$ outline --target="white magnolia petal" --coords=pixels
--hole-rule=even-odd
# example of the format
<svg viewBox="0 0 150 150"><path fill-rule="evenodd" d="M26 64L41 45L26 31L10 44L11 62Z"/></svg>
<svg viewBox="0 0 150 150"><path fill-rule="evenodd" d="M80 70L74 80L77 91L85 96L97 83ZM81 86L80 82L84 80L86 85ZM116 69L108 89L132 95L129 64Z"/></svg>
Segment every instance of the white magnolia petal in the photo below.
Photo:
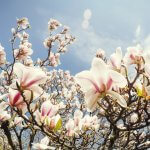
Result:
<svg viewBox="0 0 150 150"><path fill-rule="evenodd" d="M121 48L118 47L116 50L116 53L113 53L110 57L110 61L112 66L116 69L120 69L121 66L122 54Z"/></svg>
<svg viewBox="0 0 150 150"><path fill-rule="evenodd" d="M45 115L50 117L54 116L57 112L58 110L58 106L51 104L52 103L48 100L46 101L42 104L41 109L42 116L46 116Z"/></svg>
<svg viewBox="0 0 150 150"><path fill-rule="evenodd" d="M43 89L37 85L34 85L30 87L30 90L32 90L34 95L34 98L36 98L40 96L43 92Z"/></svg>
<svg viewBox="0 0 150 150"><path fill-rule="evenodd" d="M44 73L45 72L40 69L41 68L34 67L25 67L27 68L26 71L28 73L24 73L28 75L25 76L24 75L24 80L26 80L25 83L27 84L31 84L29 83L36 82L33 84L41 84L46 82L47 78L46 74ZM25 79L26 77L27 76L27 79Z"/></svg>
<svg viewBox="0 0 150 150"><path fill-rule="evenodd" d="M106 84L108 76L108 67L104 61L102 59L98 58L95 57L92 62L92 65L90 70L92 75L94 76L94 78L98 85L102 82L105 84Z"/></svg>
<svg viewBox="0 0 150 150"><path fill-rule="evenodd" d="M119 59L121 60L122 58L122 51L120 47L119 46L116 50L116 53Z"/></svg>
<svg viewBox="0 0 150 150"><path fill-rule="evenodd" d="M23 64L19 63L15 63L14 66L13 70L15 74L16 74L19 79L22 79L23 75L23 70L24 72L25 66Z"/></svg>
<svg viewBox="0 0 150 150"><path fill-rule="evenodd" d="M75 78L76 82L80 85L83 91L86 91L92 88L93 86L92 82L94 82L93 79L92 75L90 71L83 71L81 72L77 74L76 74Z"/></svg>
<svg viewBox="0 0 150 150"><path fill-rule="evenodd" d="M43 102L41 106L41 110L42 116L48 115L46 114L48 113L51 108L52 110L52 105L50 101L48 100L44 102Z"/></svg>
<svg viewBox="0 0 150 150"><path fill-rule="evenodd" d="M20 63L16 63L14 66L14 72L17 76L20 81L21 82L22 82L27 85L27 84L31 84L30 83L35 81L36 84L40 84L44 83L47 79L47 77L45 73L40 68L36 67L32 67L24 66L24 65Z"/></svg>
<svg viewBox="0 0 150 150"><path fill-rule="evenodd" d="M107 94L108 94L114 99L116 99L118 104L123 107L126 108L127 106L126 100L122 97L124 96L122 96L116 92L112 91L108 91Z"/></svg>
<svg viewBox="0 0 150 150"><path fill-rule="evenodd" d="M121 88L125 87L127 84L127 80L126 79L122 74L112 70L111 71L110 69L109 74L111 77L113 81L113 84Z"/></svg>
<svg viewBox="0 0 150 150"><path fill-rule="evenodd" d="M39 111L40 110L36 110L34 113L35 119L39 125L40 123L41 125L41 115Z"/></svg>
<svg viewBox="0 0 150 150"><path fill-rule="evenodd" d="M90 90L89 91L85 93L85 97L86 105L89 110L87 111L93 111L97 105L97 100L98 102L99 96L101 94L97 93L94 93L96 92L92 89Z"/></svg>

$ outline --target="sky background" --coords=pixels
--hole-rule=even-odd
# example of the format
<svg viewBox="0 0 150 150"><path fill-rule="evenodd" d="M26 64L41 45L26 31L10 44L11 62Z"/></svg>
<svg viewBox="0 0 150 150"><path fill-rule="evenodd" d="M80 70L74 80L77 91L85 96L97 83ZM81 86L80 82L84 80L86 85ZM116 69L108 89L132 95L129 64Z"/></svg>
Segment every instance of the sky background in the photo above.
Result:
<svg viewBox="0 0 150 150"><path fill-rule="evenodd" d="M48 33L47 24L50 18L58 19L62 24L69 26L72 34L76 37L76 42L72 45L68 47L69 51L61 57L61 65L59 68L66 70L70 70L72 74L74 74L82 70L88 69L90 67L91 61L95 54L97 49L101 48L105 50L108 57L119 45L125 53L127 47L135 45L136 42L140 42L144 48L149 49L150 45L150 2L149 0L0 0L0 42L5 49L7 53L7 59L10 59L11 46L9 41L11 37L11 28L16 26L16 18L26 17L28 18L32 28L29 30L30 37L29 41L32 43L32 47L34 51L33 58L34 59L38 57L44 57L46 53L46 49L44 48L43 43L44 39L46 38ZM88 16L88 20L85 19L84 15Z"/></svg>

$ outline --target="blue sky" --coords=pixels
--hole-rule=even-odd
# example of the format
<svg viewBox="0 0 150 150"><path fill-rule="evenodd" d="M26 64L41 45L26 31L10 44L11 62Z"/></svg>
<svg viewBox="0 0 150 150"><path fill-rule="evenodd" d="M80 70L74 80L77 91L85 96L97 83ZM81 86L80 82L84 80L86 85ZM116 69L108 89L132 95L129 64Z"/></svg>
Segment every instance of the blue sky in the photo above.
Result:
<svg viewBox="0 0 150 150"><path fill-rule="evenodd" d="M90 63L97 49L100 48L106 50L106 54L110 55L114 51L116 47L121 46L124 52L126 47L134 45L136 40L140 41L145 47L149 47L150 39L150 21L149 17L150 11L150 1L146 0L80 0L0 0L0 42L7 52L8 53L7 58L9 59L11 50L9 40L11 36L10 29L14 27L16 22L16 18L28 17L32 28L29 30L30 36L30 41L33 45L34 52L33 57L34 59L39 56L44 57L46 51L43 45L43 41L47 34L47 23L50 18L54 18L58 20L62 23L70 27L71 33L75 36L77 40L73 45L69 47L69 52L62 56L61 63L62 61L60 68L66 70L70 70L72 74L74 74L82 70L88 69L90 67ZM89 21L89 26L85 29L81 26L84 19L83 15L86 9L90 10L92 15Z"/></svg>

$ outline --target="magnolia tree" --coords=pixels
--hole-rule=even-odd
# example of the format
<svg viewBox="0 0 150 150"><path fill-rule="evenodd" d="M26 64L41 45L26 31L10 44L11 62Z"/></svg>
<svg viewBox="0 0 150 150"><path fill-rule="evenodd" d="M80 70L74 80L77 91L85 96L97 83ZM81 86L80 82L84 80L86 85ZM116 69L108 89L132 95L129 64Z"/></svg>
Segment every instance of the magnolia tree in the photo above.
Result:
<svg viewBox="0 0 150 150"><path fill-rule="evenodd" d="M144 51L140 45L133 47L128 47L124 57L122 53L121 48L117 48L115 52L107 59L104 51L99 49L92 61L91 68L76 74L75 76L71 76L69 71L58 70L52 69L60 64L60 56L67 51L67 46L73 43L75 39L69 32L69 28L61 25L59 21L52 19L48 22L48 26L49 36L43 41L48 55L43 59L39 58L33 61L31 57L33 52L32 45L29 41L29 35L25 32L30 26L27 18L22 18L17 20L17 27L12 29L12 37L10 41L12 48L12 61L8 62L4 48L0 44L0 67L1 71L0 78L0 89L1 94L0 99L0 149L7 149L17 150L28 149L36 149L40 150L49 149L102 149L100 150L115 149L140 150L150 148L150 52Z"/></svg>

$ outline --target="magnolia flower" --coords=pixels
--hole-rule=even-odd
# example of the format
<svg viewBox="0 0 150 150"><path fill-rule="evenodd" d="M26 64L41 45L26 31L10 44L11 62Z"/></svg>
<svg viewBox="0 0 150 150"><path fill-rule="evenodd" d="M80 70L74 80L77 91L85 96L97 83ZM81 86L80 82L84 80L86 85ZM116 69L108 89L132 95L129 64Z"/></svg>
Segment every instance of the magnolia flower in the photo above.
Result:
<svg viewBox="0 0 150 150"><path fill-rule="evenodd" d="M60 129L62 125L62 120L59 114L58 114L55 116L51 117L51 118L47 116L44 122L45 123L44 126L45 124L47 128L48 126L48 129L56 131Z"/></svg>
<svg viewBox="0 0 150 150"><path fill-rule="evenodd" d="M22 27L24 29L28 27L29 27L29 23L28 18L24 18L26 17L19 19L17 19L17 22L18 26Z"/></svg>
<svg viewBox="0 0 150 150"><path fill-rule="evenodd" d="M52 66L57 67L60 63L60 54L58 53L55 54L51 52L50 55L49 59Z"/></svg>
<svg viewBox="0 0 150 150"><path fill-rule="evenodd" d="M21 90L22 91L24 92L24 97L25 95L26 100L30 100L33 91L33 98L36 98L41 95L43 91L41 87L39 87L39 84L45 83L45 82L47 78L45 74L40 68L32 67L27 67L20 63L16 63L14 66L14 70L13 70L17 77L17 83L19 87L20 91L18 91L18 86L17 88L16 82L11 85L9 91L9 102L11 106L14 106L20 108L24 107L25 105L23 98L21 95Z"/></svg>
<svg viewBox="0 0 150 150"><path fill-rule="evenodd" d="M17 59L21 60L25 60L28 56L32 55L33 51L29 46L28 48L28 43L24 43L24 44L19 45L19 49L15 49L14 51L14 55Z"/></svg>
<svg viewBox="0 0 150 150"><path fill-rule="evenodd" d="M137 80L134 85L135 88L138 96L140 96L146 99L150 99L150 85L147 86L147 83L143 82L143 83L139 80ZM146 70L145 68L145 72L148 72ZM149 67L148 65L147 67Z"/></svg>
<svg viewBox="0 0 150 150"><path fill-rule="evenodd" d="M24 65L20 63L16 63L14 66L14 72L17 76L17 81L19 85L21 90L24 90L31 91L35 94L33 95L38 95L38 96L43 93L41 92L43 91L41 87L39 87L39 84L42 84L46 82L47 78L46 74L39 68L37 67L30 67L24 66Z"/></svg>
<svg viewBox="0 0 150 150"><path fill-rule="evenodd" d="M32 143L32 148L34 149L43 150L48 149L53 150L56 148L49 146L48 147L49 142L49 138L47 136L43 138L40 142L41 143Z"/></svg>
<svg viewBox="0 0 150 150"><path fill-rule="evenodd" d="M1 65L5 64L6 60L6 54L3 47L2 47L0 43L0 65Z"/></svg>
<svg viewBox="0 0 150 150"><path fill-rule="evenodd" d="M127 65L136 64L141 64L142 63L142 59L143 51L140 46L140 45L135 46L137 47L129 47L127 48L127 52L124 57L123 59L125 64Z"/></svg>
<svg viewBox="0 0 150 150"><path fill-rule="evenodd" d="M92 62L92 65L90 71L83 71L79 73L75 76L77 82L81 87L83 91L85 94L85 99L87 107L89 110L93 110L94 109L96 105L98 100L108 94L109 95L114 99L116 99L119 104L123 107L127 107L127 104L125 100L121 95L116 92L112 91L112 88L117 86L118 87L122 88L126 86L127 82L124 76L119 73L108 68L108 67L103 60L98 58L94 58Z"/></svg>
<svg viewBox="0 0 150 150"><path fill-rule="evenodd" d="M52 103L48 100L44 102L41 106L41 116L43 117L47 116L51 117L55 115L56 114L58 110L58 106L56 105L50 104Z"/></svg>
<svg viewBox="0 0 150 150"><path fill-rule="evenodd" d="M71 136L75 135L75 129L74 131L75 125L74 120L73 119L69 119L65 126L67 131L67 135L66 133L67 136Z"/></svg>
<svg viewBox="0 0 150 150"><path fill-rule="evenodd" d="M38 110L34 113L36 118L36 120L40 125L42 121L43 122L44 122L46 118L51 118L56 115L56 114L58 110L58 106L56 105L50 104L52 103L48 100L44 102L41 106L41 111L39 112Z"/></svg>
<svg viewBox="0 0 150 150"><path fill-rule="evenodd" d="M74 113L74 118L75 130L78 130L76 131L81 130L82 126L82 121L81 121L83 116L83 112L77 109Z"/></svg>
<svg viewBox="0 0 150 150"><path fill-rule="evenodd" d="M60 25L61 27L61 23L58 21L54 19L50 19L48 23L48 29L51 31L57 29Z"/></svg>
<svg viewBox="0 0 150 150"><path fill-rule="evenodd" d="M120 47L119 47L116 49L116 53L113 53L110 57L110 63L113 69L116 70L120 70L121 68L122 55L122 51Z"/></svg>
<svg viewBox="0 0 150 150"><path fill-rule="evenodd" d="M87 129L91 127L92 117L87 114L86 114L82 120L82 129L86 130Z"/></svg>
<svg viewBox="0 0 150 150"><path fill-rule="evenodd" d="M52 39L48 37L48 38L45 39L43 43L45 48L50 48L52 44L53 40Z"/></svg>

